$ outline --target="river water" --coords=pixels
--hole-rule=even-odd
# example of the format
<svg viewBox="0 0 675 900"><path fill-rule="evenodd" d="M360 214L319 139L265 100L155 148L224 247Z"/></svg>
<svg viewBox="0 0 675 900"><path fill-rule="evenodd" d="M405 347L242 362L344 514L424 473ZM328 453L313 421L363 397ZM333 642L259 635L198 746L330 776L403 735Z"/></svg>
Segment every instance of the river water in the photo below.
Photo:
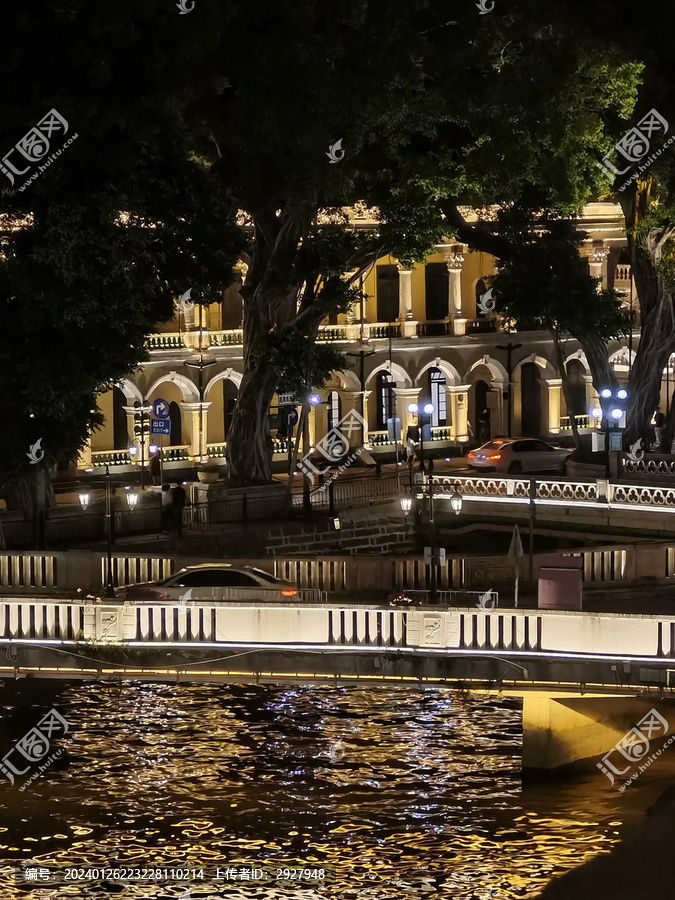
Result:
<svg viewBox="0 0 675 900"><path fill-rule="evenodd" d="M70 744L48 769L23 790L0 775L0 896L4 898L134 898L328 898L524 898L536 896L551 878L608 849L642 818L645 808L669 782L654 767L621 795L602 775L549 785L521 785L521 702L484 693L463 694L448 689L137 684L60 684L44 682L5 683L0 689L3 755L54 706L68 723ZM204 869L204 879L119 882L113 877L65 884L17 882L13 866L59 871L105 867ZM216 870L264 867L279 881L215 880ZM292 869L305 870L302 880L294 879Z"/></svg>

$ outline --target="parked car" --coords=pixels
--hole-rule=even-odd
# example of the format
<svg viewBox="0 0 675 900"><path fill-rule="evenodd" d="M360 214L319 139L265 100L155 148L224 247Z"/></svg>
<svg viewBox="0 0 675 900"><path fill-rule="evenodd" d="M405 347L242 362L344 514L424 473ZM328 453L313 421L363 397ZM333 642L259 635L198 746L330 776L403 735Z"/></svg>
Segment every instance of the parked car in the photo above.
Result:
<svg viewBox="0 0 675 900"><path fill-rule="evenodd" d="M184 568L177 573L161 581L142 583L125 587L116 593L119 598L136 602L159 603L192 601L202 603L236 600L269 601L286 601L298 598L298 587L293 583L278 579L258 568L250 566L238 566L227 563L192 565Z"/></svg>
<svg viewBox="0 0 675 900"><path fill-rule="evenodd" d="M538 439L524 438L514 439L495 439L470 452L467 457L468 463L471 468L518 474L529 472L548 471L562 472L568 457L574 452L570 449L556 447Z"/></svg>

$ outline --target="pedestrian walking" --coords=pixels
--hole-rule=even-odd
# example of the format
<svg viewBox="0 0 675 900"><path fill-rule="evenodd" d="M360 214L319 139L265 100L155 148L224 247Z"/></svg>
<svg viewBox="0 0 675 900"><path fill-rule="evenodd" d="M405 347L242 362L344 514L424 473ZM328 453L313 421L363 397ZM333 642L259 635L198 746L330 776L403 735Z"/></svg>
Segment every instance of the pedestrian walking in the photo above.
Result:
<svg viewBox="0 0 675 900"><path fill-rule="evenodd" d="M481 444L487 443L490 439L490 412L488 408L485 408L478 418L477 422L479 433L479 440Z"/></svg>
<svg viewBox="0 0 675 900"><path fill-rule="evenodd" d="M151 455L150 462L150 472L153 485L161 485L161 465L159 453Z"/></svg>
<svg viewBox="0 0 675 900"><path fill-rule="evenodd" d="M174 511L172 492L170 484L166 483L162 485L161 506L161 521L162 533L168 533L172 530Z"/></svg>
<svg viewBox="0 0 675 900"><path fill-rule="evenodd" d="M662 444L665 432L666 418L663 412L658 408L657 408L654 419L655 449L659 452L662 448Z"/></svg>
<svg viewBox="0 0 675 900"><path fill-rule="evenodd" d="M173 514L175 526L178 536L181 537L183 532L183 511L186 504L186 493L181 483L177 483L171 492L172 498Z"/></svg>
<svg viewBox="0 0 675 900"><path fill-rule="evenodd" d="M420 439L420 433L419 426L415 425L409 425L406 434L406 448L407 468L411 469L415 458L417 445Z"/></svg>

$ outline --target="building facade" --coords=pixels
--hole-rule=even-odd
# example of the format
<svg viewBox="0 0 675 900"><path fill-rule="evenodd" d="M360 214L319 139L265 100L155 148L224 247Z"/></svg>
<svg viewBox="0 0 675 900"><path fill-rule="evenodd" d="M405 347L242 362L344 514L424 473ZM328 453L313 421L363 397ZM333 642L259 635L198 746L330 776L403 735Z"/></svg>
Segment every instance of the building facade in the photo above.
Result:
<svg viewBox="0 0 675 900"><path fill-rule="evenodd" d="M503 320L481 301L496 270L494 258L447 239L425 261L409 269L388 255L357 275L363 298L359 306L323 322L318 339L333 342L349 356L353 368L335 373L326 385L316 390L321 400L310 412L310 437L313 445L351 409L362 412L367 423L366 441L376 450L394 449L387 421L399 417L403 436L412 420L408 404L432 401L432 440L441 445L463 444L496 435L534 435L553 438L571 430L570 415L575 415L581 430L589 428L589 410L598 404L585 355L576 342L568 341L565 350L574 408L567 409L560 374L553 363L552 340L547 332L507 332ZM78 467L133 466L148 458L148 444L160 442L167 467L202 461L224 462L225 446L243 372L241 286L246 276L246 265L241 265L237 282L224 292L223 303L204 309L182 305L171 322L149 336L150 360L99 399L106 420L78 461ZM591 274L624 294L626 306L638 308L629 266L624 261L625 236L620 208L612 203L593 203L584 210L578 225L589 234L583 250ZM640 329L637 320L633 334L610 345L610 356L619 381L626 381ZM161 397L169 403L171 435L159 439L145 432L145 418L153 401ZM275 395L270 408L270 428L279 460L287 451L285 428L279 416L279 398ZM361 227L373 225L364 214Z"/></svg>

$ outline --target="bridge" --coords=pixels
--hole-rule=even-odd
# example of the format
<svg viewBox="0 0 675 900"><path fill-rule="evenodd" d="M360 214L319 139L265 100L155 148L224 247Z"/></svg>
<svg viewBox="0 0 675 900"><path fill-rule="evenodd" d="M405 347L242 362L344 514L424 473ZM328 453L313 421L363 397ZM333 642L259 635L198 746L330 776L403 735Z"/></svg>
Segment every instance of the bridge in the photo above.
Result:
<svg viewBox="0 0 675 900"><path fill-rule="evenodd" d="M645 707L644 692L655 689L655 702L670 703L664 696L675 681L675 617L544 610L485 610L425 606L406 610L366 604L229 602L217 605L143 604L86 599L78 601L21 597L0 600L0 677L5 679L38 678L110 680L243 682L442 686L514 691L524 697L524 767L550 769L601 754L632 726L632 717Z"/></svg>

